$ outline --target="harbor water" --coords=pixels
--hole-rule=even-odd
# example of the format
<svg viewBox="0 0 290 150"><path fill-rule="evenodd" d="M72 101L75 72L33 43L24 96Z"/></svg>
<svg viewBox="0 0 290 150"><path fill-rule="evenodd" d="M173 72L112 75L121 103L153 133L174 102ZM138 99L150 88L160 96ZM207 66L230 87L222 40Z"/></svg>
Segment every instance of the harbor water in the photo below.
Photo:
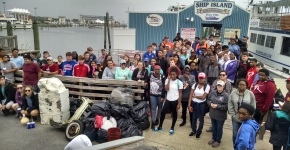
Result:
<svg viewBox="0 0 290 150"><path fill-rule="evenodd" d="M39 28L40 43L40 47L41 53L44 51L48 51L53 58L57 58L58 55L62 55L64 57L66 52L71 51L76 51L80 54L83 54L90 45L95 51L102 49L104 46L104 29L90 29L87 27L62 27L60 28ZM33 33L32 29L22 30L24 29L17 29L13 31L13 35L17 35L18 41L18 48L21 49L30 49L30 50L34 49L34 44ZM5 28L0 32L0 36L7 36L7 32ZM112 42L112 35L111 40ZM108 43L107 46L108 49Z"/></svg>

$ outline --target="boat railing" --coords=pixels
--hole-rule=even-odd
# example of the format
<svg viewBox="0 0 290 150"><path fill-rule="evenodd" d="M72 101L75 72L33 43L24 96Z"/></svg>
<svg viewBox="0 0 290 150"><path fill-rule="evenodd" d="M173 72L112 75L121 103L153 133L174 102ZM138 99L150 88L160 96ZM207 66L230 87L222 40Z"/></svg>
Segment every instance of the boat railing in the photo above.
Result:
<svg viewBox="0 0 290 150"><path fill-rule="evenodd" d="M133 93L135 93L134 99L137 100L141 100L141 96L144 92L144 82L139 82L131 80L126 80L104 79L88 78L78 77L69 76L53 75L46 75L42 74L42 78L51 78L53 77L57 78L63 82L65 87L69 89L69 94L73 97L88 97L94 101L94 102L98 102L95 100L101 100L105 98L110 98L111 91L118 87L126 87L131 88ZM23 81L22 75L23 71L22 70L18 70L15 74L15 82L18 83L22 83Z"/></svg>
<svg viewBox="0 0 290 150"><path fill-rule="evenodd" d="M4 49L6 54L9 53L11 53L11 50L14 48L18 48L17 36L15 35L13 36L0 36L0 48L3 48Z"/></svg>

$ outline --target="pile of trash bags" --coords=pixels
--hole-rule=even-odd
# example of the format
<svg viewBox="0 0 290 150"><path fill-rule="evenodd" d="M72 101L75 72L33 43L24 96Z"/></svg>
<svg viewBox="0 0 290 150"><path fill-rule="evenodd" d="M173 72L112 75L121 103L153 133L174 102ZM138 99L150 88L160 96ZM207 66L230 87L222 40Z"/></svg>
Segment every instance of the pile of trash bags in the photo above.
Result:
<svg viewBox="0 0 290 150"><path fill-rule="evenodd" d="M84 134L87 135L90 139L92 141L96 140L99 143L103 143L108 141L107 132L110 127L114 127L116 126L121 129L121 138L125 138L135 136L142 136L142 130L149 129L150 123L148 117L148 106L147 102L143 101L134 101L134 94L131 89L127 88L117 88L112 91L110 99L105 102L101 101L96 103L91 106L90 111L91 114L88 117L81 119L85 126Z"/></svg>

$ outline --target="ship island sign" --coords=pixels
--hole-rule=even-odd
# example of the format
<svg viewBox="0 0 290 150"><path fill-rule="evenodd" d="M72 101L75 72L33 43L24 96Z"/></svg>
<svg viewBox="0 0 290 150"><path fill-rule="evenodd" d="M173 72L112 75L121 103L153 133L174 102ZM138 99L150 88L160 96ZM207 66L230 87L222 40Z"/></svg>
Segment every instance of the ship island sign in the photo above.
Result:
<svg viewBox="0 0 290 150"><path fill-rule="evenodd" d="M203 21L213 21L217 22L221 21L226 17L231 16L233 10L234 4L235 3L230 1L220 2L202 1L195 1L194 5L195 9L195 15L199 16Z"/></svg>
<svg viewBox="0 0 290 150"><path fill-rule="evenodd" d="M158 26L162 25L163 23L163 19L160 15L156 14L151 14L147 16L146 21L148 24L148 25L157 27Z"/></svg>

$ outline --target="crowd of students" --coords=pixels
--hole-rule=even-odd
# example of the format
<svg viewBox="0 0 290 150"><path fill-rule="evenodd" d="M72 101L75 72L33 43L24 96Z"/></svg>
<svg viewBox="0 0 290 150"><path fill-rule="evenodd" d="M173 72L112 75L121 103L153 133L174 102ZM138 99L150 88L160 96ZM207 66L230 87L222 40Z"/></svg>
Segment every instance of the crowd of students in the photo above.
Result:
<svg viewBox="0 0 290 150"><path fill-rule="evenodd" d="M286 147L288 136L288 130L290 123L290 77L286 81L286 85L288 92L285 98L274 82L269 76L269 71L265 69L262 63L258 63L255 58L250 59L247 50L247 41L248 37L245 35L242 41L235 38L231 38L229 45L223 45L220 41L214 42L212 34L207 41L204 37L200 42L198 36L193 43L177 35L172 44L166 36L157 48L157 43L153 43L147 47L147 51L142 56L136 52L132 60L128 54L123 56L119 67L113 62L112 57L107 53L105 49L101 49L101 56L97 58L89 46L82 56L75 52L67 52L65 62L60 54L55 63L47 51L43 51L43 57L40 61L34 53L18 56L18 49L13 49L11 58L0 51L1 58L0 67L2 74L0 77L1 90L0 95L1 103L0 108L5 116L10 115L9 111L16 112L21 107L21 112L16 114L18 118L22 114L28 116L37 117L39 113L38 104L38 97L35 93L39 92L37 84L42 74L56 74L66 76L71 76L103 79L134 80L140 82L144 81L144 92L142 99L148 101L150 105L151 124L151 129L156 132L164 131L162 127L166 113L172 113L172 123L168 134L173 135L178 116L178 111L182 106L182 121L179 126L182 127L187 123L187 109L189 114L191 128L190 137L194 136L199 139L203 130L205 114L209 112L212 125L205 131L212 132L212 139L209 140L208 144L215 148L221 144L223 132L223 126L228 114L230 114L233 128L232 140L234 149L254 149L256 133L259 129L259 138L262 139L264 131L268 128L271 132L271 136L270 143L273 144L273 149L278 149L282 146ZM14 84L14 74L18 69L22 69L23 84ZM280 109L275 110L272 105L275 104L280 104ZM273 137L280 135L281 140L277 140ZM276 125L282 130L276 130ZM200 122L197 127L197 120ZM284 105L281 104L285 101Z"/></svg>

